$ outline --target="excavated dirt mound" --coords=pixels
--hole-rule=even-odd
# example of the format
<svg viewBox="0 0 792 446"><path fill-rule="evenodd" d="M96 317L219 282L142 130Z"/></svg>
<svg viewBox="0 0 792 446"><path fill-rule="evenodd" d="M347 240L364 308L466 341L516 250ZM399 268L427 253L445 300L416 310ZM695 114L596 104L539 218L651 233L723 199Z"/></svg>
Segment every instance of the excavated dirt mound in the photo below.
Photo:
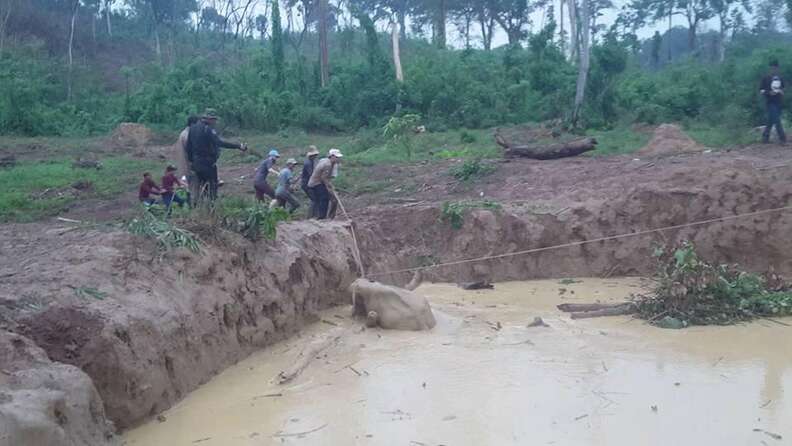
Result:
<svg viewBox="0 0 792 446"><path fill-rule="evenodd" d="M111 139L115 144L126 147L139 147L144 146L149 143L154 139L154 135L152 131L144 125L135 123L121 123L116 128L111 135Z"/></svg>
<svg viewBox="0 0 792 446"><path fill-rule="evenodd" d="M499 174L507 179L496 185L481 184L471 191L471 202L481 201L478 195L502 204L502 209L476 209L465 211L460 230L444 220L439 204L380 207L363 211L359 215L359 238L367 272L372 279L399 284L405 283L412 277L409 273L375 276L379 272L552 246L792 205L792 178L789 174L790 152L772 150L757 152L747 150L741 153L716 153L679 156L638 163L629 159L590 159L520 164L524 170L530 165L531 175L516 174L517 166L508 166ZM771 268L784 275L792 275L792 239L788 235L792 229L792 211L783 211L704 225L505 258L427 270L428 280L464 282L478 280L487 275L494 280L581 276L650 275L655 271L651 248L657 243L671 245L683 239L693 241L703 256L717 263L739 263L752 271L763 272Z"/></svg>
<svg viewBox="0 0 792 446"><path fill-rule="evenodd" d="M52 362L47 357L46 353L29 339L0 330L0 419L0 445L80 445L117 444L111 425L106 421L102 401L90 378L77 367Z"/></svg>
<svg viewBox="0 0 792 446"><path fill-rule="evenodd" d="M163 256L149 242L123 232L92 230L56 231L39 225L6 227L0 230L0 245L4 254L0 264L0 327L30 339L45 351L51 360L77 366L90 376L104 402L107 415L122 430L164 410L218 372L252 352L296 332L307 321L314 320L318 310L349 300L348 287L357 276L348 227L340 223L297 222L279 227L277 241L254 244L230 235L217 247L209 247L202 256L180 250Z"/></svg>
<svg viewBox="0 0 792 446"><path fill-rule="evenodd" d="M678 125L672 124L662 124L655 129L649 142L637 152L637 155L648 157L657 156L672 155L690 152L701 152L707 148L697 143L685 133Z"/></svg>

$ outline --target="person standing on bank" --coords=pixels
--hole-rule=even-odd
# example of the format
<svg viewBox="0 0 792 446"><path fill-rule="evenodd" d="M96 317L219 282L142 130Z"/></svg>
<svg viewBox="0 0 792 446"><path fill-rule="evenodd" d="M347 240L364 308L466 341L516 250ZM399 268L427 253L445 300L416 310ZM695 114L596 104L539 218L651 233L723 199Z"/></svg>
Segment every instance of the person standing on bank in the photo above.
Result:
<svg viewBox="0 0 792 446"><path fill-rule="evenodd" d="M192 197L197 197L198 188L190 187L191 183L196 184L190 165L187 158L187 146L189 134L189 129L200 119L196 116L192 115L188 117L186 126L182 131L174 148L173 158L176 162L176 166L180 175L182 175L188 188L188 193L187 198L188 204L191 203Z"/></svg>
<svg viewBox="0 0 792 446"><path fill-rule="evenodd" d="M782 124L782 114L784 94L784 82L779 71L779 65L777 60L770 61L770 72L762 78L760 86L760 93L765 97L767 112L767 123L765 127L762 139L763 143L768 143L772 129L775 125L780 144L786 144L786 136Z"/></svg>
<svg viewBox="0 0 792 446"><path fill-rule="evenodd" d="M301 176L301 188L310 200L310 205L308 211L308 218L314 218L316 213L315 199L312 195L311 189L307 186L313 172L319 152L316 146L311 145L304 161Z"/></svg>
<svg viewBox="0 0 792 446"><path fill-rule="evenodd" d="M316 209L316 218L321 220L327 218L328 210L331 198L335 194L335 190L332 184L332 175L334 166L342 161L343 154L337 149L330 149L328 153L328 157L320 160L316 165L308 183L308 186L315 200Z"/></svg>
<svg viewBox="0 0 792 446"><path fill-rule="evenodd" d="M274 167L280 157L279 152L275 149L271 149L267 158L264 159L259 166L256 171L254 179L254 188L256 197L259 201L263 201L265 196L266 196L273 200L276 198L274 189L267 183L267 177L269 173L276 175L280 174Z"/></svg>
<svg viewBox="0 0 792 446"><path fill-rule="evenodd" d="M247 151L247 144L232 143L222 140L215 129L216 124L218 120L218 116L214 109L207 109L199 122L192 125L189 130L187 145L187 160L190 164L196 183L195 190L200 191L194 200L199 201L206 196L211 201L217 198L218 179L217 164L220 154L220 148L230 148Z"/></svg>
<svg viewBox="0 0 792 446"><path fill-rule="evenodd" d="M275 193L278 206L284 207L288 204L290 214L294 213L300 206L299 202L295 199L291 192L291 184L294 177L293 170L298 163L294 158L289 158L286 163L286 167L281 170L278 176L278 181Z"/></svg>

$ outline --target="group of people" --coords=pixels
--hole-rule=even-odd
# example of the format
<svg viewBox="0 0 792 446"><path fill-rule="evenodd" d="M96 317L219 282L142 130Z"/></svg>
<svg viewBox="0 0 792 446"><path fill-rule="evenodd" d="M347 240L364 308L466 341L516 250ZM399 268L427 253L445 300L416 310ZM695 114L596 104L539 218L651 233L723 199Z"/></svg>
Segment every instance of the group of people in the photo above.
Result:
<svg viewBox="0 0 792 446"><path fill-rule="evenodd" d="M140 201L149 205L156 203L156 196L160 196L169 213L174 202L179 206L216 198L218 187L223 183L218 180L217 163L222 148L235 149L246 152L247 144L229 142L220 138L215 128L219 115L212 109L207 109L200 118L193 116L189 117L187 125L180 134L175 149L174 157L178 166L168 165L159 185L152 179L150 172L144 173L138 196ZM301 206L292 191L298 182L311 203L308 212L309 218L324 219L334 217L338 202L336 192L332 182L337 175L343 155L339 149L330 149L326 157L320 159L320 151L314 146L310 146L301 171L297 176L295 169L299 163L293 158L289 158L281 170L276 169L280 156L278 149L272 149L256 170L253 183L256 198L263 202L267 196L272 200L270 206L288 207L291 214ZM188 189L187 200L182 198L175 192L178 187ZM266 181L271 173L277 178L275 189Z"/></svg>
<svg viewBox="0 0 792 446"><path fill-rule="evenodd" d="M278 205L284 207L289 206L289 211L293 213L300 205L292 193L294 185L299 182L302 189L311 203L308 213L308 218L325 219L334 217L337 204L337 196L332 181L338 174L338 167L343 157L341 151L337 149L329 149L327 157L317 160L321 152L314 146L310 146L300 174L296 177L294 170L298 163L294 158L289 158L286 162L286 166L278 172L275 168L281 155L276 149L271 150L266 158L260 164L256 171L254 178L254 188L257 199L262 200L268 197L273 200L271 206ZM277 182L274 191L267 181L269 173L277 175Z"/></svg>

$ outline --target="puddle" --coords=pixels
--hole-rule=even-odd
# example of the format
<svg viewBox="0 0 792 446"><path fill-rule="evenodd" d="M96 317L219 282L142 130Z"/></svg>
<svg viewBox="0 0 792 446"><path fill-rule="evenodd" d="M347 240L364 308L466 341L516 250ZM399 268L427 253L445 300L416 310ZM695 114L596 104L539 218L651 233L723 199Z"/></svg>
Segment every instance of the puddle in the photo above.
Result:
<svg viewBox="0 0 792 446"><path fill-rule="evenodd" d="M783 391L792 387L792 328L765 321L730 327L700 327L676 331L658 329L624 316L573 321L554 308L560 302L618 301L647 285L646 280L630 279L583 279L578 282L551 280L496 284L495 290L464 291L450 284L427 284L418 289L431 300L439 325L430 332L356 331L359 325L348 319L349 309L341 308L322 313L324 321L307 328L300 337L276 345L233 366L165 413L166 422L153 421L123 435L125 444L139 446L182 445L223 446L246 445L523 445L780 445L792 443L792 395ZM273 382L279 371L288 368L306 343L316 336L334 329L333 323L349 328L350 333L292 382L281 387ZM549 327L526 328L536 315L542 317Z"/></svg>

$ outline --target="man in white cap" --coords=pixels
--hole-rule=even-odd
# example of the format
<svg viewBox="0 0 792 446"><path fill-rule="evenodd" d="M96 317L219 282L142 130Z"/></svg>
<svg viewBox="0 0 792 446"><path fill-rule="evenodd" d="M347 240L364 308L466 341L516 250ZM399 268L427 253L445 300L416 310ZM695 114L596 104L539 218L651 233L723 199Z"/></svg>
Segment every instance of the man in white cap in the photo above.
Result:
<svg viewBox="0 0 792 446"><path fill-rule="evenodd" d="M322 159L316 164L313 172L308 182L308 186L315 200L315 204L316 218L321 220L327 218L329 205L332 197L336 195L332 182L332 174L335 165L341 162L343 155L338 149L330 149L328 153L328 157Z"/></svg>
<svg viewBox="0 0 792 446"><path fill-rule="evenodd" d="M278 176L277 186L275 190L275 195L278 206L285 207L287 203L289 206L289 213L294 213L299 208L300 204L294 197L291 192L291 184L294 177L293 170L298 163L294 158L289 158L286 162L286 167L281 170Z"/></svg>

